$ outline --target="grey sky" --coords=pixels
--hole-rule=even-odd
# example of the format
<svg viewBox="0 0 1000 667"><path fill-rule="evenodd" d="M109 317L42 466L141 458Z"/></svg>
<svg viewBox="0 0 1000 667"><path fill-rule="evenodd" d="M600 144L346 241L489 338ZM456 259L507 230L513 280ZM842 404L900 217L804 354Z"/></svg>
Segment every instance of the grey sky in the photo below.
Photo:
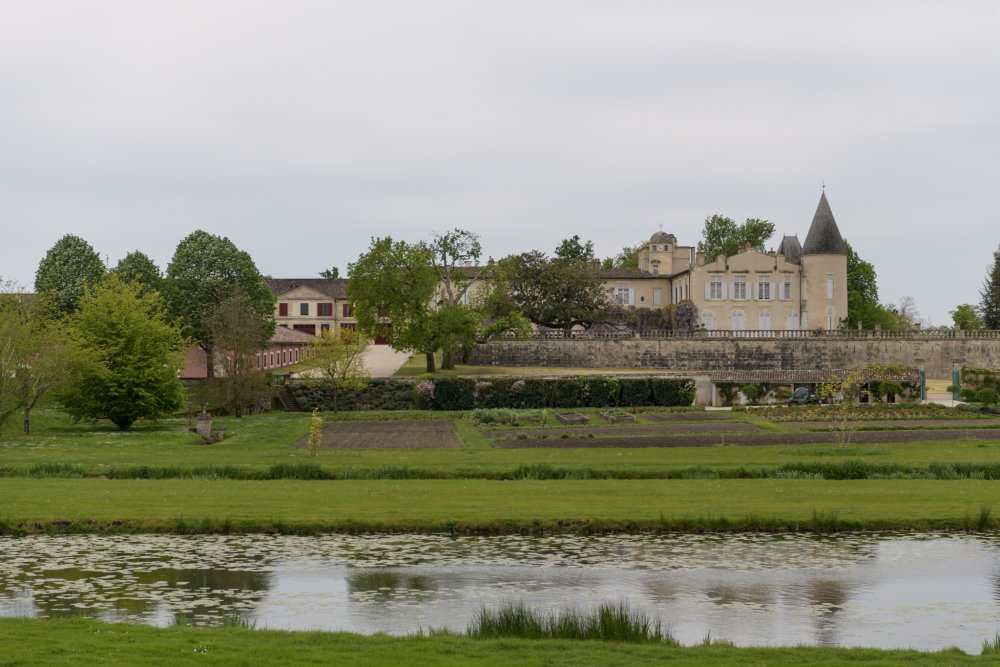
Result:
<svg viewBox="0 0 1000 667"><path fill-rule="evenodd" d="M480 233L488 256L538 248L551 252L561 238L575 234L594 241L600 257L649 237L661 225L684 243L696 243L707 214L768 218L783 232L804 238L824 181L840 229L862 257L876 264L882 301L913 295L922 315L941 325L955 304L978 301L978 290L1000 238L995 199L1000 175L1000 2L643 2L422 0L411 2L100 1L0 0L0 275L30 285L39 259L66 232L82 236L113 263L133 248L143 250L165 267L179 239L197 228L226 236L253 255L262 272L279 277L312 276L334 264L345 270L375 235L418 240L457 225Z"/></svg>

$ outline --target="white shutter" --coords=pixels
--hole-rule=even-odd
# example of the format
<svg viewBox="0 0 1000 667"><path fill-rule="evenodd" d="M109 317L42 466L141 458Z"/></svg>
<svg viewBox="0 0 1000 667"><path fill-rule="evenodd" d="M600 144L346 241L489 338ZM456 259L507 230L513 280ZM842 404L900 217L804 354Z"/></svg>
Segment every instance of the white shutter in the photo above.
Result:
<svg viewBox="0 0 1000 667"><path fill-rule="evenodd" d="M769 290L768 294L770 299L773 300L777 299L777 295L775 291L776 289L776 283L769 280L768 284L769 286L768 290Z"/></svg>
<svg viewBox="0 0 1000 667"><path fill-rule="evenodd" d="M710 288L711 282L710 280L705 282L704 287L704 297L706 301L711 299L710 298Z"/></svg>

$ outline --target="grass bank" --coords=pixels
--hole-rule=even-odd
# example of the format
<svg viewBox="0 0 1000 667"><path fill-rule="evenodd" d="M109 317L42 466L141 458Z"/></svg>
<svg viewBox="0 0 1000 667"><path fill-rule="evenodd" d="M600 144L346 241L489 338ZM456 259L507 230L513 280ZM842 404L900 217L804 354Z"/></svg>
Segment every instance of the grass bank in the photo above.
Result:
<svg viewBox="0 0 1000 667"><path fill-rule="evenodd" d="M710 480L622 480L510 481L454 480L292 481L9 479L0 482L0 532L10 534L30 532L273 532L294 533L341 532L447 532L455 534L486 534L554 532L711 531L755 530L764 531L903 530L985 530L999 525L992 507L997 498L995 481L883 480L830 481L806 479Z"/></svg>
<svg viewBox="0 0 1000 667"><path fill-rule="evenodd" d="M902 650L815 648L737 648L720 644L689 647L597 641L476 639L443 634L409 637L371 636L343 633L266 631L235 628L207 629L181 626L162 629L128 624L106 624L86 619L46 620L0 618L0 665L85 665L130 666L138 664L175 665L294 665L347 664L360 666L409 665L445 667L471 665L506 667L510 665L578 666L583 665L622 666L674 664L681 665L837 665L848 664L885 665L953 665L998 664L997 656L969 656L956 649L933 653Z"/></svg>

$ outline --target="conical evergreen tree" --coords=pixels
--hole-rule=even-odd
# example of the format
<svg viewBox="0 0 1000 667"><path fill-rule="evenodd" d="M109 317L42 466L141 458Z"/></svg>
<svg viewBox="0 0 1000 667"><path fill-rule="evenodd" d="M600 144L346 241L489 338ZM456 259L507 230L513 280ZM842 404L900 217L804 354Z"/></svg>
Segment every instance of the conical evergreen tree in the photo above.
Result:
<svg viewBox="0 0 1000 667"><path fill-rule="evenodd" d="M994 261L982 286L980 308L985 328L991 330L1000 330L1000 248L993 253Z"/></svg>

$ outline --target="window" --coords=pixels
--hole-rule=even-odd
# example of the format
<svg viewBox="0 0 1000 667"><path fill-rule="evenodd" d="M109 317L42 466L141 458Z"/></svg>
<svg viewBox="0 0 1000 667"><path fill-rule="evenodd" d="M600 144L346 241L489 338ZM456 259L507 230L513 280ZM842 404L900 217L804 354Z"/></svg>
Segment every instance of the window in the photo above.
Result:
<svg viewBox="0 0 1000 667"><path fill-rule="evenodd" d="M654 306L661 306L661 289L657 288L653 288L652 293L652 301Z"/></svg>
<svg viewBox="0 0 1000 667"><path fill-rule="evenodd" d="M746 278L742 276L734 278L733 293L733 298L736 300L747 300L746 285Z"/></svg>
<svg viewBox="0 0 1000 667"><path fill-rule="evenodd" d="M274 367L274 354L272 351L270 354L270 367Z"/></svg>
<svg viewBox="0 0 1000 667"><path fill-rule="evenodd" d="M731 314L731 324L730 329L736 331L743 330L744 326L743 318L743 314L741 310L734 310Z"/></svg>
<svg viewBox="0 0 1000 667"><path fill-rule="evenodd" d="M656 252L658 251L658 247L656 244L652 244L654 245L651 245L651 250L652 252Z"/></svg>
<svg viewBox="0 0 1000 667"><path fill-rule="evenodd" d="M758 330L764 331L768 331L772 329L770 312L763 310L758 315Z"/></svg>
<svg viewBox="0 0 1000 667"><path fill-rule="evenodd" d="M623 305L632 305L631 296L631 291L629 288L628 284L619 284L617 288L616 295L617 300Z"/></svg>
<svg viewBox="0 0 1000 667"><path fill-rule="evenodd" d="M307 303L301 303L300 306L300 315L303 316L308 316L309 314L309 304Z"/></svg>
<svg viewBox="0 0 1000 667"><path fill-rule="evenodd" d="M659 275L659 262L652 262L651 265L651 271L653 275Z"/></svg>
<svg viewBox="0 0 1000 667"><path fill-rule="evenodd" d="M783 284L783 291L782 298L785 300L791 300L791 280L790 276L785 276Z"/></svg>
<svg viewBox="0 0 1000 667"><path fill-rule="evenodd" d="M722 281L717 278L713 278L709 284L709 299L714 300L722 300Z"/></svg>
<svg viewBox="0 0 1000 667"><path fill-rule="evenodd" d="M834 278L833 274L827 274L826 279L826 299L832 299L834 295Z"/></svg>
<svg viewBox="0 0 1000 667"><path fill-rule="evenodd" d="M353 309L351 305L344 303L342 311L344 317L353 317Z"/></svg>
<svg viewBox="0 0 1000 667"><path fill-rule="evenodd" d="M834 330L834 311L832 307L827 307L826 312L826 326L827 330Z"/></svg>
<svg viewBox="0 0 1000 667"><path fill-rule="evenodd" d="M281 354L281 364L284 365L287 363L286 355L286 351L282 349Z"/></svg>
<svg viewBox="0 0 1000 667"><path fill-rule="evenodd" d="M318 316L323 317L331 317L333 312L333 303L320 303L317 305L318 313L317 311Z"/></svg>
<svg viewBox="0 0 1000 667"><path fill-rule="evenodd" d="M798 330L798 315L795 313L790 313L787 315L786 328L789 330Z"/></svg>
<svg viewBox="0 0 1000 667"><path fill-rule="evenodd" d="M711 311L703 311L701 315L702 322L704 326L707 330L714 330L714 313Z"/></svg>
<svg viewBox="0 0 1000 667"><path fill-rule="evenodd" d="M288 316L288 303L279 303L279 316L284 317Z"/></svg>
<svg viewBox="0 0 1000 667"><path fill-rule="evenodd" d="M320 329L321 333L330 330L330 325L327 323L321 323L320 325Z"/></svg>
<svg viewBox="0 0 1000 667"><path fill-rule="evenodd" d="M770 282L766 280L760 280L757 284L757 296L758 300L771 300L770 286Z"/></svg>

